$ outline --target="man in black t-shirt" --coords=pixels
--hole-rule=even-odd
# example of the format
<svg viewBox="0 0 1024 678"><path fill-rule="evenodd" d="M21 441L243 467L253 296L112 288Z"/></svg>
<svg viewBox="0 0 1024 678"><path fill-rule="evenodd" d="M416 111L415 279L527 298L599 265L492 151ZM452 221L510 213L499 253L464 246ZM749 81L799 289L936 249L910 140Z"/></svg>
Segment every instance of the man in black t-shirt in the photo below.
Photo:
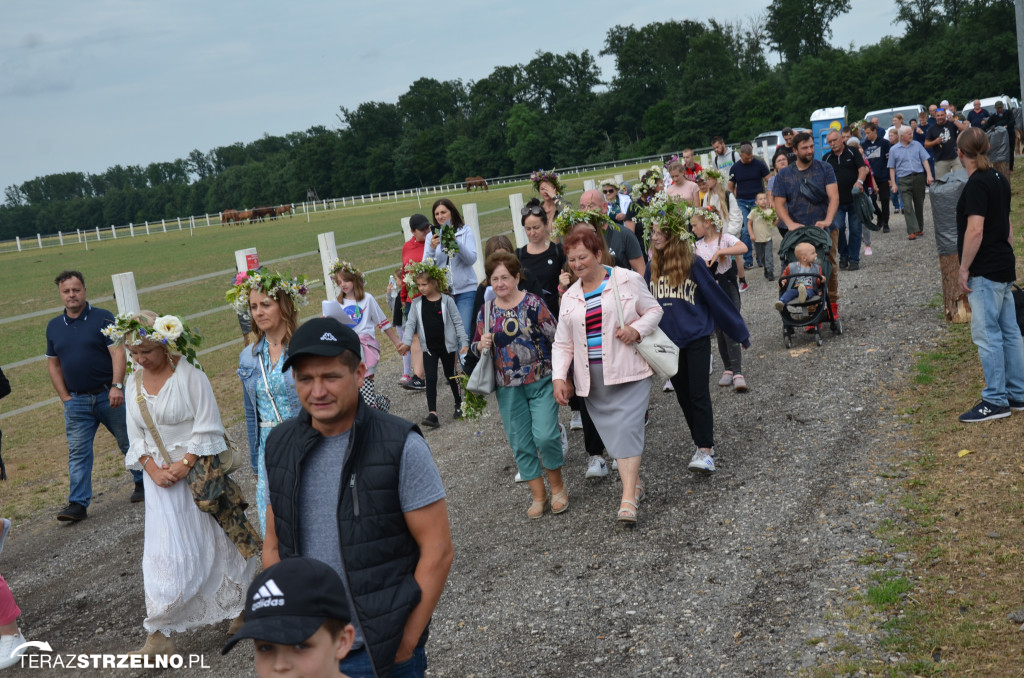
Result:
<svg viewBox="0 0 1024 678"><path fill-rule="evenodd" d="M838 230L838 249L840 269L859 270L862 227L854 201L854 195L863 191L865 179L869 170L859 155L846 145L838 131L832 129L827 136L827 141L831 149L821 159L831 166L835 172L839 196L839 205L833 222Z"/></svg>
<svg viewBox="0 0 1024 678"><path fill-rule="evenodd" d="M969 124L950 118L944 108L936 110L936 124L931 126L928 131L924 146L933 152L935 161L935 179L943 178L948 172L964 168L957 157L957 143L958 135L964 130L970 128Z"/></svg>
<svg viewBox="0 0 1024 678"><path fill-rule="evenodd" d="M988 156L989 142L981 128L971 128L961 133L958 143L958 154L969 175L957 205L958 253L960 257L959 287L966 294L972 310L971 333L978 350L986 385L976 406L959 417L960 422L977 422L1010 416L1011 410L1024 411L1024 341L1017 323L1012 288L1016 276L1010 217L1010 185L1006 178L990 166Z"/></svg>

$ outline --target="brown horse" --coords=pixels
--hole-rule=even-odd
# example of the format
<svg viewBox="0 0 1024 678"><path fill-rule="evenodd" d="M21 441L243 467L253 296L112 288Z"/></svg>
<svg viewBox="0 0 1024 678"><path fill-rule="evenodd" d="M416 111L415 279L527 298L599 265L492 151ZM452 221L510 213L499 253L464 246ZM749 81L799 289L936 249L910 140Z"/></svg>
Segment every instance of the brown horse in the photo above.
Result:
<svg viewBox="0 0 1024 678"><path fill-rule="evenodd" d="M275 218L287 213L292 213L292 207L289 203L289 205L284 205L280 206L275 209Z"/></svg>
<svg viewBox="0 0 1024 678"><path fill-rule="evenodd" d="M262 221L275 215L275 208L263 206L252 209L252 217L250 219L250 223L257 220Z"/></svg>
<svg viewBox="0 0 1024 678"><path fill-rule="evenodd" d="M246 210L242 211L238 211L235 221L241 222L247 220L251 221L253 214L253 210Z"/></svg>
<svg viewBox="0 0 1024 678"><path fill-rule="evenodd" d="M482 188L489 191L488 184L482 176L476 176L474 177L467 177L465 180L466 189L468 193L474 188Z"/></svg>
<svg viewBox="0 0 1024 678"><path fill-rule="evenodd" d="M231 209L229 210L224 210L221 214L221 225L232 223L238 220L238 210Z"/></svg>

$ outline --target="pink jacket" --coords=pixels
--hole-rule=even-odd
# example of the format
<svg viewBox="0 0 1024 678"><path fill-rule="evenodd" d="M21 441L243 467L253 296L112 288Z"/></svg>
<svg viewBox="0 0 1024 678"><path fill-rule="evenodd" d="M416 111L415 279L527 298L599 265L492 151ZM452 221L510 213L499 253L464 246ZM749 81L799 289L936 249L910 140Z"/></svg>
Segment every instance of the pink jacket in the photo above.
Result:
<svg viewBox="0 0 1024 678"><path fill-rule="evenodd" d="M573 365L575 390L578 396L587 397L591 388L586 336L586 305L580 281L576 281L563 295L560 306L559 320L552 349L553 379L566 380L570 361ZM602 308L602 363L605 385L612 385L638 381L653 375L653 371L633 346L625 344L614 335L619 327L613 285L610 280L601 294ZM638 331L642 337L649 335L658 325L663 314L663 308L652 295L643 277L633 271L616 267L612 269L622 300L624 322Z"/></svg>

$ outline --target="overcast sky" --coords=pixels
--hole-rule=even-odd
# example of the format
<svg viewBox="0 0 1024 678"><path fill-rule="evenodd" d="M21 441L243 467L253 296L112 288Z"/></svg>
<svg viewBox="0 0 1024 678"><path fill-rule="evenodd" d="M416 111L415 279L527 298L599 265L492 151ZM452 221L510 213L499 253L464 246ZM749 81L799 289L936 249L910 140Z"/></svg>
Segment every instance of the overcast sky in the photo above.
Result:
<svg viewBox="0 0 1024 678"><path fill-rule="evenodd" d="M295 0L285 3L256 0L0 0L0 189L41 175L70 171L98 173L115 164L140 165L186 157L191 152L319 126L338 127L338 106L353 108L366 100L394 102L418 78L477 80L487 76L495 66L528 62L539 49L559 53L601 50L610 26L685 19L730 21L752 17L765 10L764 0L699 3L655 0L626 4L605 0L577 4L532 0L496 3L477 0L358 2L331 0ZM888 0L856 0L853 11L833 23L835 45L868 45L903 29L895 23L895 3ZM599 58L605 80L614 76L614 61Z"/></svg>

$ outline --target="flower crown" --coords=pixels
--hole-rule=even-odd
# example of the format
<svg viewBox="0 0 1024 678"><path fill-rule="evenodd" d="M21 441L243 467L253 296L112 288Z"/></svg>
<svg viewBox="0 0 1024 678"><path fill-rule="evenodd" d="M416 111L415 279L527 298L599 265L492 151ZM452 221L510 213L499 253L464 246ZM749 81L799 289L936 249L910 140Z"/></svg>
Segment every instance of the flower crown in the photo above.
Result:
<svg viewBox="0 0 1024 678"><path fill-rule="evenodd" d="M719 171L713 168L704 168L697 175L697 179L714 179L720 183L724 179L724 175Z"/></svg>
<svg viewBox="0 0 1024 678"><path fill-rule="evenodd" d="M365 276L348 261L340 261L336 259L331 263L330 273L332 276L338 273L345 273L362 281L365 282Z"/></svg>
<svg viewBox="0 0 1024 678"><path fill-rule="evenodd" d="M441 293L448 293L451 288L448 277L448 270L437 265L433 259L427 258L420 262L412 262L407 265L407 271L403 278L410 298L420 294L416 279L421 276L426 275L435 280Z"/></svg>
<svg viewBox="0 0 1024 678"><path fill-rule="evenodd" d="M696 241L690 227L690 219L701 211L692 207L684 200L675 200L662 192L657 194L648 205L639 210L638 215L644 225L644 236L646 242L650 242L652 229L656 227L660 230L692 243Z"/></svg>
<svg viewBox="0 0 1024 678"><path fill-rule="evenodd" d="M724 226L724 224L722 219L716 211L703 207L693 209L690 218L697 216L701 217L706 221L710 221L714 224L717 231L722 233Z"/></svg>
<svg viewBox="0 0 1024 678"><path fill-rule="evenodd" d="M139 346L144 340L160 344L180 354L195 367L202 369L196 359L196 350L203 338L196 332L181 318L172 315L158 316L152 326L147 326L135 312L125 312L117 315L113 324L109 325L102 330L103 334L116 344L126 344L130 346Z"/></svg>
<svg viewBox="0 0 1024 678"><path fill-rule="evenodd" d="M620 186L615 180L614 178L608 178L600 181L596 184L599 188L607 185L614 187L618 190Z"/></svg>
<svg viewBox="0 0 1024 678"><path fill-rule="evenodd" d="M566 236L577 223L590 223L600 232L605 224L618 230L618 224L611 220L602 212L598 210L578 210L566 207L556 218L553 223L552 236L561 238Z"/></svg>
<svg viewBox="0 0 1024 678"><path fill-rule="evenodd" d="M657 183L663 179L663 174L662 170L658 165L653 165L648 172L645 172L646 178L642 179L634 185L633 192L634 196L640 198L652 196L656 193Z"/></svg>
<svg viewBox="0 0 1024 678"><path fill-rule="evenodd" d="M258 269L236 274L233 288L228 291L225 296L227 301L233 306L237 314L246 318L250 318L249 301L249 291L257 290L276 300L280 293L288 294L295 306L308 304L309 282L303 275L287 278L278 272L260 272Z"/></svg>
<svg viewBox="0 0 1024 678"><path fill-rule="evenodd" d="M551 184L555 189L558 195L564 194L564 187L561 183L557 174L553 171L547 171L540 169L531 173L530 180L533 184L534 188L539 191L540 183L546 181Z"/></svg>

